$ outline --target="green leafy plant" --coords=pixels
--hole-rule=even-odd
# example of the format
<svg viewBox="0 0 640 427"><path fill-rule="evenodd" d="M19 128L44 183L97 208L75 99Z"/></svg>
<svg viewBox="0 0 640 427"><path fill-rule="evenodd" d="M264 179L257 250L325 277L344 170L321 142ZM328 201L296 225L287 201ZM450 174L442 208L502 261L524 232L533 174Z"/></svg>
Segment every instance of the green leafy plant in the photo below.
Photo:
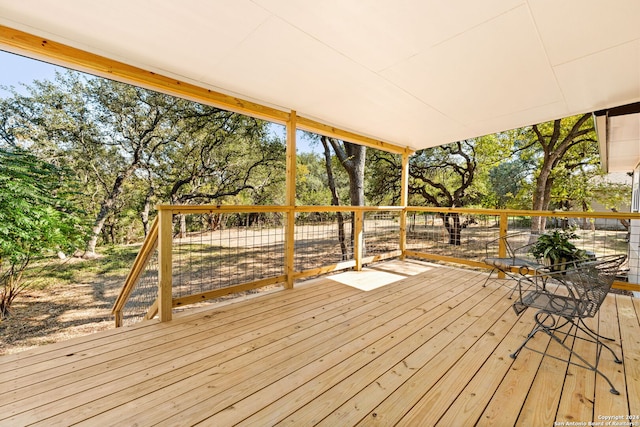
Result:
<svg viewBox="0 0 640 427"><path fill-rule="evenodd" d="M553 230L553 231L540 235L535 243L531 248L531 252L537 259L542 260L551 265L575 261L585 258L585 251L578 249L570 240L578 239L578 235L572 230Z"/></svg>
<svg viewBox="0 0 640 427"><path fill-rule="evenodd" d="M25 280L24 273L32 262L45 258L58 252L71 253L85 241L87 227L80 212L74 206L72 200L73 195L72 176L69 171L64 170L21 150L0 148L0 321L9 315L11 304L18 295L29 286L30 281Z"/></svg>

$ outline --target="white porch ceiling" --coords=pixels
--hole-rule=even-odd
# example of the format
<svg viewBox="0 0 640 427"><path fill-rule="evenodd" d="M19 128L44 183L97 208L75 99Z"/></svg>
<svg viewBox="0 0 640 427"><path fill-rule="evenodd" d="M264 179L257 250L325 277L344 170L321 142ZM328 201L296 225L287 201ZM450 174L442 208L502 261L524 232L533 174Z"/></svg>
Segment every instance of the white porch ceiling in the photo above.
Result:
<svg viewBox="0 0 640 427"><path fill-rule="evenodd" d="M602 164L607 172L631 172L637 167L640 161L640 103L632 104L596 112L596 127L598 134Z"/></svg>
<svg viewBox="0 0 640 427"><path fill-rule="evenodd" d="M298 114L333 126L403 146L418 149L564 117L640 101L640 2L636 0L321 0L120 0L98 1L74 0L0 0L0 24L184 81Z"/></svg>

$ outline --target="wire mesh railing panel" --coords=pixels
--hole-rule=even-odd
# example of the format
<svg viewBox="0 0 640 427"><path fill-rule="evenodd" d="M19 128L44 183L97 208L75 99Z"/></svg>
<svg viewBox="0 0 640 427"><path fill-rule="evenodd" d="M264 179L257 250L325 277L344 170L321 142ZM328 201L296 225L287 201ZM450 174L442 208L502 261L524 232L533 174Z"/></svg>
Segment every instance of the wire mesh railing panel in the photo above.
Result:
<svg viewBox="0 0 640 427"><path fill-rule="evenodd" d="M637 240L640 233L640 227L632 227L632 220L623 218L589 217L574 218L576 217L551 216L545 218L545 233L556 229L565 230L570 230L578 237L569 241L577 248L586 251L590 256L599 257L607 255L623 254L627 256L627 260L623 266L625 270L634 265L639 265L638 245L631 244L634 234Z"/></svg>
<svg viewBox="0 0 640 427"><path fill-rule="evenodd" d="M400 249L400 212L394 211L374 211L364 213L364 220L363 231L365 244L364 245L363 256L370 256L392 252Z"/></svg>
<svg viewBox="0 0 640 427"><path fill-rule="evenodd" d="M284 238L285 232L283 215L279 213L216 213L175 215L174 220L177 232L173 235L173 299L224 288L236 285L279 276L284 274Z"/></svg>
<svg viewBox="0 0 640 427"><path fill-rule="evenodd" d="M556 229L571 230L579 237L570 241L578 248L591 252L598 256L626 253L628 249L629 235L630 231L629 220L622 220L611 218L578 218L546 217L545 232Z"/></svg>
<svg viewBox="0 0 640 427"><path fill-rule="evenodd" d="M489 215L454 213L442 213L425 210L423 211L411 211L407 213L407 249L414 251L442 256L458 258L477 261L481 261L486 255L486 243L499 237L499 215Z"/></svg>
<svg viewBox="0 0 640 427"><path fill-rule="evenodd" d="M353 244L353 212L311 212L297 214L295 228L294 267L296 271L305 271L354 259Z"/></svg>
<svg viewBox="0 0 640 427"><path fill-rule="evenodd" d="M225 294L217 290L241 285L236 289L248 289L284 281L288 256L293 255L293 271L302 277L358 265L355 258L354 248L354 221L363 217L363 257L399 253L402 235L400 228L402 211L374 209L361 213L339 208L333 211L324 207L315 211L305 207L296 212L293 234L293 254L287 252L286 209L269 210L260 209L234 210L212 207L205 213L190 213L174 214L172 236L172 298L192 302L188 296L207 298ZM618 254L628 255L624 267L629 283L640 283L640 218L635 214L548 212L515 211L425 208L411 207L406 210L406 242L407 255L460 263L478 267L486 257L497 255L488 253L489 243L499 238L501 231L506 233L523 232L521 245L530 243L539 232L531 231L539 228L547 232L556 229L572 230L578 237L571 242L578 248L595 257ZM122 308L113 311L125 324L143 318L158 295L158 252L146 241L140 254L150 254L143 268L137 261L131 273L137 275L122 290L129 289L136 283L129 299ZM490 250L499 253L499 246L493 245ZM637 286L622 287L635 290ZM212 291L211 295L199 295Z"/></svg>
<svg viewBox="0 0 640 427"><path fill-rule="evenodd" d="M628 242L628 250L627 254L628 258L627 262L629 270L628 273L628 282L636 284L640 284L640 220L635 219L625 220L628 231L626 239ZM640 296L640 294L636 296Z"/></svg>
<svg viewBox="0 0 640 427"><path fill-rule="evenodd" d="M158 294L158 251L154 250L148 262L125 304L122 311L123 319L123 325L128 325L136 323L142 320L151 306L157 298Z"/></svg>
<svg viewBox="0 0 640 427"><path fill-rule="evenodd" d="M507 220L506 229L507 233L523 232L521 245L531 243L536 235L557 229L572 230L578 238L570 240L577 248L586 251L588 256L599 257L607 255L622 254L627 255L627 260L623 267L623 271L628 271L629 282L637 284L640 280L640 221L622 216L594 215L567 212L556 216L548 214L544 216L502 214ZM458 212L445 212L411 209L407 214L407 249L424 254L481 262L488 255L487 244L500 236L500 213L493 214ZM542 232L531 232L541 227ZM492 246L492 250L497 251L497 246Z"/></svg>

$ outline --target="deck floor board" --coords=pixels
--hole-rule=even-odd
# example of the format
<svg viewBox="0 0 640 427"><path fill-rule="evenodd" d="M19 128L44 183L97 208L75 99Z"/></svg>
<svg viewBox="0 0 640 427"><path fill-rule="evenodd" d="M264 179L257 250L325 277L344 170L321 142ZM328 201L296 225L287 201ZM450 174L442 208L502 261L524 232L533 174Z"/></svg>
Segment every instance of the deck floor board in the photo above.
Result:
<svg viewBox="0 0 640 427"><path fill-rule="evenodd" d="M316 279L285 290L205 309L185 310L168 323L154 321L71 340L0 358L0 426L41 425L210 425L214 426L315 425L552 425L554 421L599 421L599 415L640 415L640 329L638 301L626 296L609 295L593 327L617 340L611 347L624 358L624 365L615 365L604 352L600 365L621 392L621 396L610 395L608 383L587 370L523 349L516 360L509 357L532 327L532 312L517 317L511 309L510 290L494 280L482 288L486 273L435 265L420 261L395 261L378 264L360 273L350 272ZM356 287L374 283L376 275L397 275L397 281L364 292ZM561 354L563 349L540 333L530 345ZM576 346L590 358L595 358L595 346L577 339Z"/></svg>

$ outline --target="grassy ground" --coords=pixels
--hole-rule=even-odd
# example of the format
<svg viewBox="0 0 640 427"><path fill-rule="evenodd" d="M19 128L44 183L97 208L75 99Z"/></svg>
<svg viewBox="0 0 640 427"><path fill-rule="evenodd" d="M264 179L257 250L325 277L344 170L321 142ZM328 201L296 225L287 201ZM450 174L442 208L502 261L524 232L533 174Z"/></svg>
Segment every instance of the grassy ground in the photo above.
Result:
<svg viewBox="0 0 640 427"><path fill-rule="evenodd" d="M115 327L111 311L112 306L138 250L138 245L101 249L98 258L90 260L71 258L64 260L52 260L34 270L41 271L42 280L32 281L33 285L18 296L12 307L11 316L0 323L0 355L13 353L46 344Z"/></svg>

